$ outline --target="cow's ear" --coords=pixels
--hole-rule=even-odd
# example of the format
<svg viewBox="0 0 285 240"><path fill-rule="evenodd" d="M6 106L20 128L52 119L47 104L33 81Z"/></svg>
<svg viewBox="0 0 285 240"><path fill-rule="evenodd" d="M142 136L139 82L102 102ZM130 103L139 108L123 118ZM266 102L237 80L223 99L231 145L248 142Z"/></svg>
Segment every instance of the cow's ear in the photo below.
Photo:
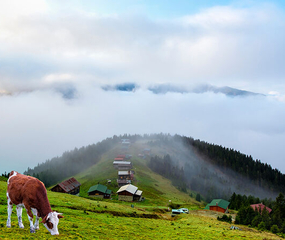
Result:
<svg viewBox="0 0 285 240"><path fill-rule="evenodd" d="M42 220L41 222L44 224L48 221L49 217L47 214Z"/></svg>
<svg viewBox="0 0 285 240"><path fill-rule="evenodd" d="M60 218L64 218L64 216L62 216L62 213L59 213L58 216L59 220Z"/></svg>

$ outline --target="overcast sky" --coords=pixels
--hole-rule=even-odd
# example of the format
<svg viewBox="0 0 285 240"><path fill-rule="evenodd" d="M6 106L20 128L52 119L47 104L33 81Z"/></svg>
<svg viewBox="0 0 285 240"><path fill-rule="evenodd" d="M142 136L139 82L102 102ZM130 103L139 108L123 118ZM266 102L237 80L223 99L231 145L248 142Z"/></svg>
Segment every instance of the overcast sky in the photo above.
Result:
<svg viewBox="0 0 285 240"><path fill-rule="evenodd" d="M0 0L0 172L15 170L21 172L55 156L60 156L63 152L98 142L108 137L121 134L167 133L184 135L234 149L267 163L285 173L285 157L284 153L285 133L285 6L284 1L204 1L178 0L174 1L160 0L107 0L103 1L91 0L46 0ZM256 94L230 95L223 91L214 91L209 89L221 89L226 86ZM164 88L160 93L152 90Z"/></svg>

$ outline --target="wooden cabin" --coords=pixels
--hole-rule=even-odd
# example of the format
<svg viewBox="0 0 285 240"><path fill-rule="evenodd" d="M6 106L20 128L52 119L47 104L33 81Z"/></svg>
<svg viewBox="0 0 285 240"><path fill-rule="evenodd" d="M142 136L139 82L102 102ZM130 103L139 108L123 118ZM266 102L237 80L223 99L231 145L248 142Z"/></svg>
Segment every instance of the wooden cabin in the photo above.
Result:
<svg viewBox="0 0 285 240"><path fill-rule="evenodd" d="M119 187L129 184L131 184L131 182L133 179L133 172L131 171L118 171L118 177L117 182Z"/></svg>
<svg viewBox="0 0 285 240"><path fill-rule="evenodd" d="M114 168L115 168L119 170L131 170L132 168L132 163L128 161L113 161L113 164Z"/></svg>
<svg viewBox="0 0 285 240"><path fill-rule="evenodd" d="M51 191L57 192L66 193L70 194L75 195L79 193L81 184L74 178L73 177L69 179L58 184L52 188L51 187Z"/></svg>
<svg viewBox="0 0 285 240"><path fill-rule="evenodd" d="M130 184L122 186L117 192L118 194L118 200L125 201L130 201L128 202L137 201L141 201L142 197L142 191L140 190L135 186L131 184Z"/></svg>
<svg viewBox="0 0 285 240"><path fill-rule="evenodd" d="M98 185L91 186L88 191L88 195L92 197L95 197L109 199L111 196L111 190L110 190L105 186L101 184L96 184Z"/></svg>
<svg viewBox="0 0 285 240"><path fill-rule="evenodd" d="M227 201L222 199L213 199L211 203L208 204L205 208L205 209L209 210L216 211L224 213L227 213L228 211L228 207L230 203L230 202Z"/></svg>

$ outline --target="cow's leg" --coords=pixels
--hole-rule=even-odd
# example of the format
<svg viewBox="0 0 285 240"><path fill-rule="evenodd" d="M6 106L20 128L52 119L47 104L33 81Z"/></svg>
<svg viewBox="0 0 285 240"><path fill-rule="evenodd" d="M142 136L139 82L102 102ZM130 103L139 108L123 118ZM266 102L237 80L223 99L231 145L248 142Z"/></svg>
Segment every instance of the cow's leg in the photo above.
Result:
<svg viewBox="0 0 285 240"><path fill-rule="evenodd" d="M7 211L8 215L7 222L6 226L9 228L11 227L11 217L13 206L13 205L9 198L6 199L8 199L7 204Z"/></svg>
<svg viewBox="0 0 285 240"><path fill-rule="evenodd" d="M33 215L37 217L36 218L34 225L35 230L39 230L39 220L38 213L37 209L33 208L31 208Z"/></svg>
<svg viewBox="0 0 285 240"><path fill-rule="evenodd" d="M33 223L33 215L30 208L26 208L27 213L30 224L30 233L35 233L35 229Z"/></svg>
<svg viewBox="0 0 285 240"><path fill-rule="evenodd" d="M24 228L24 226L22 222L22 207L21 206L17 206L16 208L18 220L18 224L20 228Z"/></svg>

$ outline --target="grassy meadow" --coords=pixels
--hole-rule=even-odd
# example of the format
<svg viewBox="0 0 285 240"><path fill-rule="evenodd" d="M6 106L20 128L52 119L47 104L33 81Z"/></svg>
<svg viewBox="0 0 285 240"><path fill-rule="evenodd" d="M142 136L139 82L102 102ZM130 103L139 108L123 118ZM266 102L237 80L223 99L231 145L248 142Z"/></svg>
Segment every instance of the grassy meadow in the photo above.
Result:
<svg viewBox="0 0 285 240"><path fill-rule="evenodd" d="M132 183L144 192L145 201L137 203L119 202L116 196L112 196L112 200L100 200L88 198L87 192L90 187L98 183L106 184L108 178L113 182L107 187L115 193L118 189L116 182L117 174L117 170L113 168L112 162L114 157L119 150L115 148L106 153L98 163L84 172L74 176L81 184L80 195L81 197L48 191L48 196L52 209L63 214L64 218L61 219L58 227L60 236L51 236L47 229L40 223L40 230L33 234L29 233L29 222L25 210L23 210L23 218L24 230L18 227L16 212L16 207L14 206L12 217L12 228L6 228L7 213L6 192L7 183L0 180L0 239L204 239L281 239L278 236L267 232L263 232L243 226L238 226L243 230L230 230L232 224L221 222L217 220L218 213L203 210L204 204L197 202L186 193L181 192L174 187L169 180L151 171L147 166L147 160L135 157L137 154L139 146L133 146L131 150L133 155L132 161L135 173L135 181ZM168 209L169 200L184 207L188 207L191 213L172 217Z"/></svg>
<svg viewBox="0 0 285 240"><path fill-rule="evenodd" d="M130 203L120 203L116 201L100 201L87 199L66 194L55 193L48 191L48 196L53 210L63 213L64 218L60 219L59 228L60 236L51 236L44 226L40 223L40 230L33 234L29 234L29 223L24 209L23 212L23 222L26 228L22 229L18 227L15 207L14 206L12 217L12 228L6 228L7 211L6 198L6 182L0 182L0 239L281 239L277 236L266 232L260 232L254 229L250 229L246 227L238 226L243 230L230 230L230 224L218 221L214 218L210 216L204 216L204 210L192 210L189 214L185 214L172 218L169 212L164 211L151 205L135 204L133 208Z"/></svg>

